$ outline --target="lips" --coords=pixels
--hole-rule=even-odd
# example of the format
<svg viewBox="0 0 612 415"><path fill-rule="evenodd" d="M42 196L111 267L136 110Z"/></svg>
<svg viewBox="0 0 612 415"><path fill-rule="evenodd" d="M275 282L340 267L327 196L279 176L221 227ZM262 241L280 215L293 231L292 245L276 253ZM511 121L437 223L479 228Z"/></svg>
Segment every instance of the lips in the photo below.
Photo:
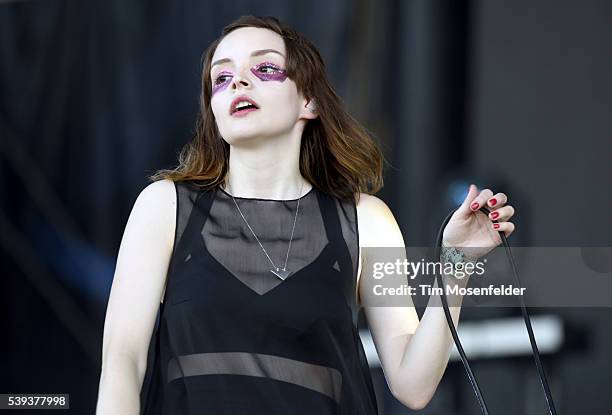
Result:
<svg viewBox="0 0 612 415"><path fill-rule="evenodd" d="M229 113L233 116L237 116L251 112L260 108L255 101L249 97L245 95L240 95L233 100L230 106ZM248 105L243 104L246 102ZM238 104L241 104L239 108Z"/></svg>

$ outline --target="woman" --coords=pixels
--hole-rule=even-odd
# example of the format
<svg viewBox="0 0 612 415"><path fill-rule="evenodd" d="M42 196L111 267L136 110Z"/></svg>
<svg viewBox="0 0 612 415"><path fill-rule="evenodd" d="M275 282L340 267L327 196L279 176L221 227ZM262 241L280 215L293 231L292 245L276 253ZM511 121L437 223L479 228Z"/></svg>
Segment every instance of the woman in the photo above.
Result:
<svg viewBox="0 0 612 415"><path fill-rule="evenodd" d="M382 186L382 155L364 129L346 113L328 81L321 56L309 41L276 19L245 16L226 27L205 53L202 81L201 112L195 139L182 152L178 169L158 172L136 200L121 244L105 322L98 414L178 413L253 414L377 414L377 407L367 363L355 324L363 295L360 273L379 259L358 249L369 246L404 247L403 237L388 206L374 195ZM453 342L441 307L428 307L420 323L413 307L364 307L388 385L394 396L411 409L421 409L431 400L447 364ZM507 220L515 213L504 194L471 186L464 201L444 230L444 246L482 247L477 254L482 255L501 243L498 230L510 235L515 226ZM497 215L498 229L477 210L486 204ZM457 325L460 306L450 308ZM155 330L158 308L160 312L159 330Z"/></svg>

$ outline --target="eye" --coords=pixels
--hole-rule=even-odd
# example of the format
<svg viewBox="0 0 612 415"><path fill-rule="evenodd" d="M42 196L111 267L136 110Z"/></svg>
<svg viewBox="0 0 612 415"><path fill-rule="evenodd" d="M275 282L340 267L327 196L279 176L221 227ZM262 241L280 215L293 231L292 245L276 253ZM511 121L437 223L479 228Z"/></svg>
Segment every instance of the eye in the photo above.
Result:
<svg viewBox="0 0 612 415"><path fill-rule="evenodd" d="M226 74L221 74L223 75L219 75L215 80L214 85L218 85L222 84L226 82L228 78L231 78L231 76Z"/></svg>
<svg viewBox="0 0 612 415"><path fill-rule="evenodd" d="M263 64L257 67L257 70L263 73L271 74L274 73L280 69L278 66L272 64L266 63Z"/></svg>

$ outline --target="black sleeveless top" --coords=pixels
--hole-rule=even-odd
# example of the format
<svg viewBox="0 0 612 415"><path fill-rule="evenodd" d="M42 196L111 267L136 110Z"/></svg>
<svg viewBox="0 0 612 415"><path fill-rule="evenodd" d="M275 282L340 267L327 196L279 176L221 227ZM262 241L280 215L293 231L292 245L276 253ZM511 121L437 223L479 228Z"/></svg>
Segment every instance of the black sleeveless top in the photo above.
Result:
<svg viewBox="0 0 612 415"><path fill-rule="evenodd" d="M374 415L378 413L372 381L357 326L356 280L358 255L358 233L355 202L340 200L314 188L301 197L286 269L292 272L284 281L270 271L272 265L244 221L229 194L220 187L202 191L189 182L175 182L177 197L176 234L163 301L159 308L158 323L151 340L147 370L140 397L142 414L173 414L316 415L331 414ZM283 268L299 199L278 200L235 197L238 206L273 262Z"/></svg>

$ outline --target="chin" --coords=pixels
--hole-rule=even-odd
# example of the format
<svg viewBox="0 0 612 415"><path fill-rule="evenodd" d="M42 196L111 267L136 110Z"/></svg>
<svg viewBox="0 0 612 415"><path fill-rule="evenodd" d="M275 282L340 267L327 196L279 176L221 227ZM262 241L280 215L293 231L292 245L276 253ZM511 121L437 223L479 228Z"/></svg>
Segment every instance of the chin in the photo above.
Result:
<svg viewBox="0 0 612 415"><path fill-rule="evenodd" d="M232 131L227 134L222 134L222 135L227 143L232 145L237 144L244 143L255 140L256 140L259 135L260 137L262 132L256 129L252 128L246 128L242 129L232 129Z"/></svg>

